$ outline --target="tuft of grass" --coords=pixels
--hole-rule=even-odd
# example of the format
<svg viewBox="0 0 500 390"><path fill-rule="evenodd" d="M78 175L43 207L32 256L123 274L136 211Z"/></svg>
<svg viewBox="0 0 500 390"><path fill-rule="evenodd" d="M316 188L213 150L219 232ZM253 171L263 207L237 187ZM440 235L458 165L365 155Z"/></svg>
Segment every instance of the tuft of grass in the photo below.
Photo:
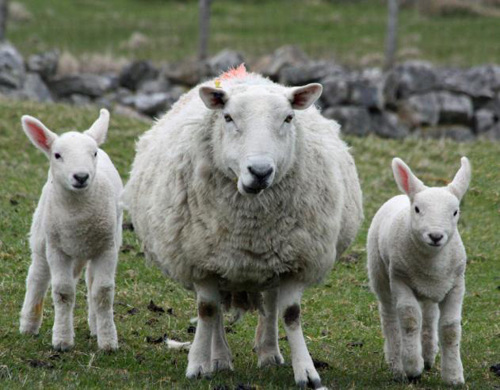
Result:
<svg viewBox="0 0 500 390"><path fill-rule="evenodd" d="M30 255L27 238L32 216L48 169L46 158L32 146L21 130L20 117L24 114L35 115L56 132L87 128L98 115L97 109L81 109L60 105L47 105L3 101L0 107L0 305L0 388L106 387L126 389L159 387L185 389L209 389L224 385L231 389L242 383L268 389L294 388L289 348L285 339L279 341L287 366L259 370L252 348L256 317L250 314L231 328L228 338L235 360L235 372L218 374L210 379L188 381L184 376L187 363L187 352L167 350L165 345L148 342L148 337L156 339L164 335L182 341L192 341L189 319L196 314L193 295L163 276L160 271L145 264L139 241L131 231L126 230L116 277L115 317L121 349L114 353L98 352L96 339L90 338L86 318L85 286L82 280L78 285L75 318L76 346L72 352L56 353L50 349L53 313L50 296L46 301L43 324L38 337L25 337L18 333L19 312L22 304ZM464 303L462 352L467 390L499 387L500 379L489 371L489 366L500 362L500 325L499 321L500 271L498 231L500 227L500 172L497 168L500 145L486 142L459 144L449 141L414 140L394 141L369 138L347 138L355 157L363 189L366 220L355 243L349 250L345 261L340 261L322 285L307 290L303 302L303 329L312 357L330 365L319 371L324 384L330 388L391 389L408 389L407 385L394 383L383 359L383 343L375 298L369 290L365 266L366 261L365 242L369 222L380 205L398 192L390 168L391 157L401 156L428 185L441 185L452 178L459 166L459 156L468 155L473 166L473 180L462 207L460 229L469 257L466 279L467 291ZM147 129L147 123L113 115L108 140L104 145L125 181L134 155L134 140ZM409 387L415 389L444 389L438 367L424 375L421 383ZM151 300L165 309L166 313L153 312L147 308ZM280 327L280 338L285 334Z"/></svg>
<svg viewBox="0 0 500 390"><path fill-rule="evenodd" d="M8 25L8 36L25 55L53 48L68 52L79 58L97 53L117 57L150 59L157 62L174 61L196 56L198 44L198 2L193 0L108 0L104 1L18 0L33 17L24 23L13 22ZM296 44L314 58L334 58L341 63L356 65L377 62L384 51L387 14L386 2L379 0L341 1L323 0L306 1L300 0L233 1L229 0L214 0L212 4L210 51L214 54L225 47L242 51L248 63L286 44ZM434 62L466 66L500 62L500 47L498 43L500 24L496 12L484 12L479 16L456 13L445 18L422 16L415 7L401 10L399 27L401 60L417 57Z"/></svg>

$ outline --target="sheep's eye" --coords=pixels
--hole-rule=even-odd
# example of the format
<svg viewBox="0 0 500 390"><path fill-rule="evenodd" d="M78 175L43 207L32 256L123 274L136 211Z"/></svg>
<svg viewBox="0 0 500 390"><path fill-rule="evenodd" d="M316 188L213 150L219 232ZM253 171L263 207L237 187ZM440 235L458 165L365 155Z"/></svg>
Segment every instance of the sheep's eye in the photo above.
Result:
<svg viewBox="0 0 500 390"><path fill-rule="evenodd" d="M453 214L453 216L457 216L458 212L458 210L455 210Z"/></svg>
<svg viewBox="0 0 500 390"><path fill-rule="evenodd" d="M229 123L233 121L232 117L228 114L224 114L224 118L226 123Z"/></svg>
<svg viewBox="0 0 500 390"><path fill-rule="evenodd" d="M286 123L290 123L293 119L293 115L288 115L285 120L284 122Z"/></svg>
<svg viewBox="0 0 500 390"><path fill-rule="evenodd" d="M58 153L55 153L54 155L55 159L60 159L61 157L62 156Z"/></svg>
<svg viewBox="0 0 500 390"><path fill-rule="evenodd" d="M97 150L94 154L94 157L98 156L97 155Z"/></svg>
<svg viewBox="0 0 500 390"><path fill-rule="evenodd" d="M420 209L416 206L415 207L415 211L417 214L420 213Z"/></svg>

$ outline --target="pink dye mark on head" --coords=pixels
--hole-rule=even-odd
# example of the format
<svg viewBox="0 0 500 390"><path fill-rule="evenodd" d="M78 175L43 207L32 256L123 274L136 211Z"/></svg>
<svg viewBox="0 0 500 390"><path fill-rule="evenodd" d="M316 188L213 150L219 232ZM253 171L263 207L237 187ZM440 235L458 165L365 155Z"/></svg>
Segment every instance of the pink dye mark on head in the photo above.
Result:
<svg viewBox="0 0 500 390"><path fill-rule="evenodd" d="M221 80L228 80L236 78L242 78L248 75L244 63L242 63L236 68L232 68L222 74L219 78Z"/></svg>

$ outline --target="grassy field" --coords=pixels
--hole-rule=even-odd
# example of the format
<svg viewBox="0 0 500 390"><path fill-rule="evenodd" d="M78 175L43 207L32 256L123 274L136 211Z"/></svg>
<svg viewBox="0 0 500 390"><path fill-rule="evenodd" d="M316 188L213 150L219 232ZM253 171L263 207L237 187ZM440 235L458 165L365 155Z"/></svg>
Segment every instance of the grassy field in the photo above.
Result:
<svg viewBox="0 0 500 390"><path fill-rule="evenodd" d="M9 24L8 37L26 54L57 47L79 56L85 53L103 53L131 58L149 58L158 62L176 60L195 55L198 42L197 33L197 0L71 0L19 0L32 14L31 21ZM380 63L383 54L386 20L386 2L381 0L344 1L322 0L214 0L212 8L212 25L210 47L212 54L226 47L242 51L248 60L270 52L284 44L297 44L313 57L334 58L346 64ZM421 16L415 9L402 9L400 17L400 54L402 58L420 58L443 64L470 65L500 62L500 46L497 41L500 34L500 18L457 15L444 18ZM132 49L127 43L134 32L142 33L150 40Z"/></svg>
<svg viewBox="0 0 500 390"><path fill-rule="evenodd" d="M26 113L37 116L55 131L87 128L97 116L97 110L79 110L65 106L43 106L30 103L13 103L2 101L0 108L0 388L21 388L46 389L59 387L116 388L234 389L239 385L252 385L248 389L274 389L293 388L294 383L287 341L280 340L287 366L259 370L252 347L256 316L250 315L231 327L228 337L235 359L235 372L219 374L210 379L187 381L184 377L187 360L187 352L167 350L164 344L150 342L166 334L174 339L191 341L194 335L188 332L190 318L195 315L193 295L162 276L158 270L145 265L138 240L131 231L125 231L116 281L115 317L120 341L120 350L110 354L99 352L95 340L90 338L86 320L85 290L83 280L78 287L75 315L76 347L69 353L56 353L51 350L51 327L53 323L53 311L49 297L44 308L45 319L39 337L23 337L18 332L18 317L24 294L24 283L30 261L27 238L32 216L48 167L47 159L30 144L20 128L20 116ZM338 263L323 285L307 290L303 306L303 327L312 357L329 365L319 371L326 386L343 389L438 389L442 388L438 367L426 374L420 384L407 386L393 383L383 359L383 344L375 299L367 287L365 242L368 225L377 208L389 197L398 193L390 168L391 157L402 156L428 185L441 185L457 171L460 155L468 155L473 165L473 181L463 204L460 228L469 256L466 279L467 289L464 306L462 351L467 389L500 389L500 378L489 371L489 366L500 362L500 247L498 236L500 225L500 200L498 158L500 144L483 143L457 144L450 141L391 141L372 138L350 138L364 191L366 221L346 260ZM133 156L134 139L148 128L147 124L116 116L112 120L110 134L105 146L125 181ZM151 300L165 309L165 313L154 313L147 308Z"/></svg>

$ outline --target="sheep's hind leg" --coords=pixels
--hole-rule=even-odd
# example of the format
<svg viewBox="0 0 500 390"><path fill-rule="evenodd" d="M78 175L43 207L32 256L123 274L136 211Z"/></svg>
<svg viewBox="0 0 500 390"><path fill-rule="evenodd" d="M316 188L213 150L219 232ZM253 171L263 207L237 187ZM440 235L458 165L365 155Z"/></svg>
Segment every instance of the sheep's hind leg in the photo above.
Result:
<svg viewBox="0 0 500 390"><path fill-rule="evenodd" d="M439 311L438 304L430 301L427 301L422 304L422 314L423 318L422 325L422 332L421 336L422 342L422 351L424 362L424 366L426 370L430 370L434 364L438 349L437 338L437 328L439 317Z"/></svg>
<svg viewBox="0 0 500 390"><path fill-rule="evenodd" d="M232 359L232 355L225 334L223 312L219 309L216 313L216 318L214 322L214 328L212 333L211 354L211 369L213 372L225 370L233 370Z"/></svg>
<svg viewBox="0 0 500 390"><path fill-rule="evenodd" d="M264 313L259 313L259 321L256 332L255 341L255 347L258 357L258 366L263 367L271 365L280 365L284 363L284 360L280 352L278 342L278 289L275 289L264 292Z"/></svg>
<svg viewBox="0 0 500 390"><path fill-rule="evenodd" d="M44 298L50 282L50 270L45 257L33 252L32 257L32 263L29 269L26 284L26 293L20 317L20 332L24 334L38 334L43 318L43 306Z"/></svg>
<svg viewBox="0 0 500 390"><path fill-rule="evenodd" d="M99 349L109 351L118 349L118 340L116 328L114 321L113 310L115 283L115 273L117 261L117 250L113 248L108 250L96 258L92 259L89 263L88 277L91 282L91 304L89 308L89 321L92 332L91 313L94 313L98 345Z"/></svg>
<svg viewBox="0 0 500 390"><path fill-rule="evenodd" d="M186 373L186 377L191 378L209 375L212 371L211 357L212 337L212 333L217 330L217 318L218 314L221 310L220 300L220 294L218 288L218 282L214 279L210 279L194 283L194 285L197 296L198 323L193 343L188 356L188 364Z"/></svg>
<svg viewBox="0 0 500 390"><path fill-rule="evenodd" d="M315 389L322 388L321 380L315 368L311 357L308 351L301 328L300 309L300 303L304 286L292 280L283 281L279 290L279 308L284 321L284 325L291 351L292 363L296 384L304 390L308 385Z"/></svg>

